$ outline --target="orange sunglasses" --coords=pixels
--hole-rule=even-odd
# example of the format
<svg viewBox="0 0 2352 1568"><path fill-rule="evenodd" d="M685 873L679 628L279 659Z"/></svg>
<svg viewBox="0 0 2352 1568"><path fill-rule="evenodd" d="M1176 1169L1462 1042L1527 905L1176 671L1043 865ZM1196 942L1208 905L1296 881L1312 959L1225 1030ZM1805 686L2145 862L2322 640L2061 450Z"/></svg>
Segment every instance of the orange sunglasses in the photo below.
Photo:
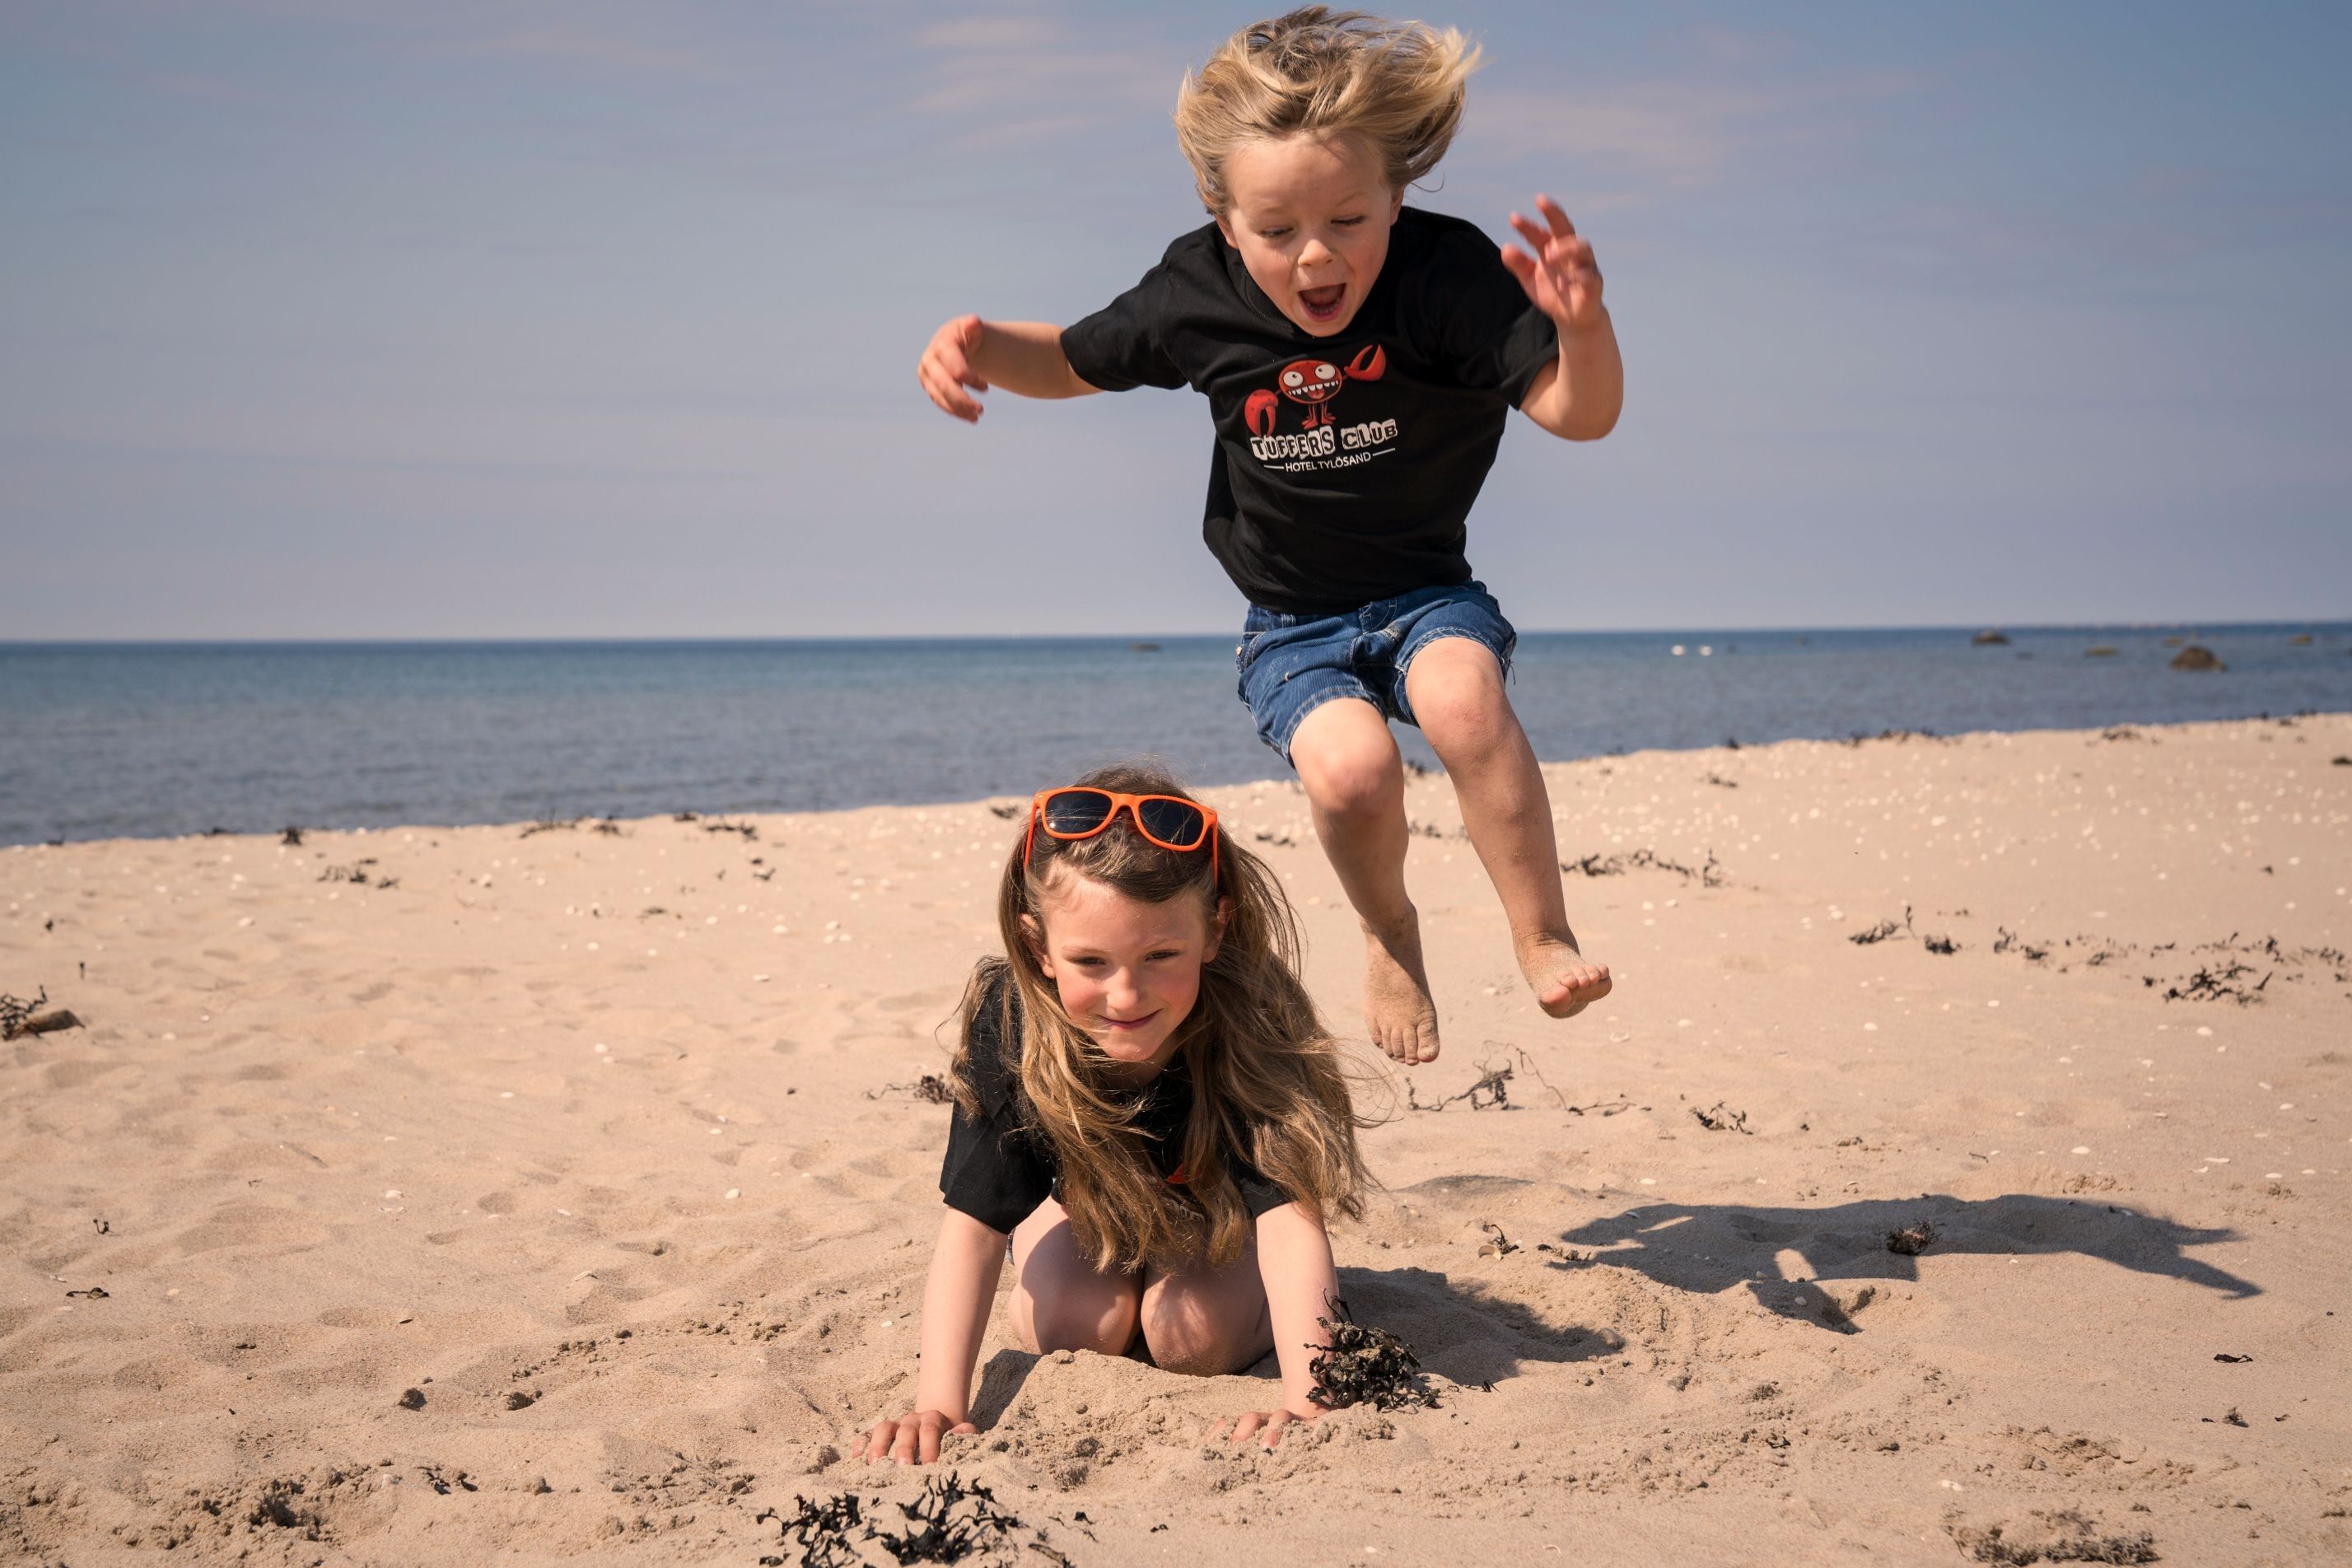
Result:
<svg viewBox="0 0 2352 1568"><path fill-rule="evenodd" d="M1135 795L1085 785L1040 791L1033 799L1024 852L1024 869L1030 865L1035 834L1041 825L1048 837L1061 841L1080 841L1099 835L1109 827L1122 809L1128 812L1140 836L1156 847L1181 853L1210 848L1213 881L1220 875L1216 844L1217 813L1209 806L1182 797L1160 795Z"/></svg>

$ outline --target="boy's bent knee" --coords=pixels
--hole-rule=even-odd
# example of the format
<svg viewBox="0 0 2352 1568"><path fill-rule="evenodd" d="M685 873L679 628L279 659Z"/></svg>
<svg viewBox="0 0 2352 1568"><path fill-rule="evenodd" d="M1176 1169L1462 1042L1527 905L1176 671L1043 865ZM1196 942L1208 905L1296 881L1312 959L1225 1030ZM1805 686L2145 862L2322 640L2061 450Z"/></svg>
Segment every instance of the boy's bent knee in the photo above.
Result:
<svg viewBox="0 0 2352 1568"><path fill-rule="evenodd" d="M1510 743L1517 730L1516 717L1506 703L1482 701L1472 696L1448 699L1415 711L1425 738L1452 773L1464 763L1473 763L1499 747Z"/></svg>
<svg viewBox="0 0 2352 1568"><path fill-rule="evenodd" d="M1444 760L1447 752L1473 754L1508 741L1518 726L1504 687L1500 668L1491 654L1481 646L1464 639L1447 639L1428 648L1414 663L1409 679L1408 694L1415 723Z"/></svg>
<svg viewBox="0 0 2352 1568"><path fill-rule="evenodd" d="M1310 801L1322 812L1342 816L1371 816L1396 808L1402 801L1402 777L1401 755L1384 721L1367 703L1332 702L1310 715L1292 744L1291 758Z"/></svg>
<svg viewBox="0 0 2352 1568"><path fill-rule="evenodd" d="M1391 761L1392 774L1377 763L1350 758L1336 765L1319 769L1311 776L1302 768L1300 776L1311 802L1325 814L1344 818L1370 818L1388 814L1398 808L1401 797L1401 767Z"/></svg>

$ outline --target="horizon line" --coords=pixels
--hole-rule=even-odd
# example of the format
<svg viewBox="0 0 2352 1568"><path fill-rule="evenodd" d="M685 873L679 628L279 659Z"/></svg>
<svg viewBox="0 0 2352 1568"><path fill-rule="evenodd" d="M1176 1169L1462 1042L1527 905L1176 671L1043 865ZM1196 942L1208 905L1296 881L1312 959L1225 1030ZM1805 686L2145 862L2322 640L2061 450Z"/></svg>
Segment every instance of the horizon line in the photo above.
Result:
<svg viewBox="0 0 2352 1568"><path fill-rule="evenodd" d="M894 633L688 635L685 634L474 634L310 637L306 636L0 638L0 651L83 648L515 647L802 645L877 643L1034 642L1138 642L1223 640L1234 634L1223 630L1205 631ZM1625 627L1521 627L1520 636L1591 637L1806 634L1820 632L2021 632L2339 629L2352 632L2352 615L2344 616L2242 620L2166 618L2117 620L1787 624L1738 626L1694 624Z"/></svg>

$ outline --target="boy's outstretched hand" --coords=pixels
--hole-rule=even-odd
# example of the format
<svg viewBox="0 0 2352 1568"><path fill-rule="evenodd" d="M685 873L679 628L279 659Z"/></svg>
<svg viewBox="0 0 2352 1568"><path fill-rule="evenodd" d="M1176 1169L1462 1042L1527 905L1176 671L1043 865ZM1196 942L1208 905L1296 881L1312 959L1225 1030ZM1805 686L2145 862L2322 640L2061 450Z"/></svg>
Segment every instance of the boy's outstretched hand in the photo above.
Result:
<svg viewBox="0 0 2352 1568"><path fill-rule="evenodd" d="M956 1420L937 1410L913 1412L894 1421L885 1417L870 1430L861 1457L868 1463L886 1458L899 1465L933 1463L939 1459L943 1435L975 1435L978 1429L969 1419Z"/></svg>
<svg viewBox="0 0 2352 1568"><path fill-rule="evenodd" d="M1602 280L1591 245L1578 234L1563 209L1548 195L1538 195L1537 205L1546 223L1539 224L1514 211L1508 220L1535 254L1507 246L1501 248L1502 260L1521 284L1531 302L1551 318L1563 331L1594 326L1604 320L1601 302Z"/></svg>
<svg viewBox="0 0 2352 1568"><path fill-rule="evenodd" d="M971 357L979 343L984 330L982 318L975 314L954 318L937 330L919 362L918 379L929 398L941 411L970 423L978 421L983 406L964 389L988 391L988 383L971 367Z"/></svg>

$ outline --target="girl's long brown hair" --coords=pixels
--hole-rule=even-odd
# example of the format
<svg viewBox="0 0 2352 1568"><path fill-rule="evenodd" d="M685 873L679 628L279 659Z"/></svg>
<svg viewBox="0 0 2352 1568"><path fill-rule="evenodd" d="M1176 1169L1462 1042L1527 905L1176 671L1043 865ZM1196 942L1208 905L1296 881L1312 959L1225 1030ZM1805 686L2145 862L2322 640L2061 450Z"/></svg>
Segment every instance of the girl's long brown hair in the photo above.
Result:
<svg viewBox="0 0 2352 1568"><path fill-rule="evenodd" d="M1019 1080L1034 1129L1050 1142L1061 1172L1062 1198L1080 1245L1099 1269L1132 1271L1147 1261L1200 1259L1222 1266L1241 1256L1254 1226L1232 1172L1238 1159L1327 1223L1338 1216L1360 1217L1368 1176L1358 1148L1356 1116L1339 1049L1297 976L1302 945L1295 914L1268 868L1218 829L1222 890L1206 853L1166 851L1142 838L1123 812L1112 827L1087 840L1061 841L1038 832L1026 866L1018 836L1001 879L997 912L1005 957L982 960L966 985L952 1076L954 1090L968 1115L981 1112L968 1067L971 1023L994 993L1000 1041L1020 1043ZM1111 1087L1108 1058L1070 1018L1038 959L1045 896L1068 876L1082 876L1147 904L1195 898L1213 931L1221 890L1232 901L1217 955L1202 967L1198 1002L1178 1030L1195 1095L1181 1152L1191 1204L1181 1201L1154 1167L1135 1118L1139 1101ZM1171 773L1147 762L1098 768L1079 784L1129 794L1185 795Z"/></svg>

